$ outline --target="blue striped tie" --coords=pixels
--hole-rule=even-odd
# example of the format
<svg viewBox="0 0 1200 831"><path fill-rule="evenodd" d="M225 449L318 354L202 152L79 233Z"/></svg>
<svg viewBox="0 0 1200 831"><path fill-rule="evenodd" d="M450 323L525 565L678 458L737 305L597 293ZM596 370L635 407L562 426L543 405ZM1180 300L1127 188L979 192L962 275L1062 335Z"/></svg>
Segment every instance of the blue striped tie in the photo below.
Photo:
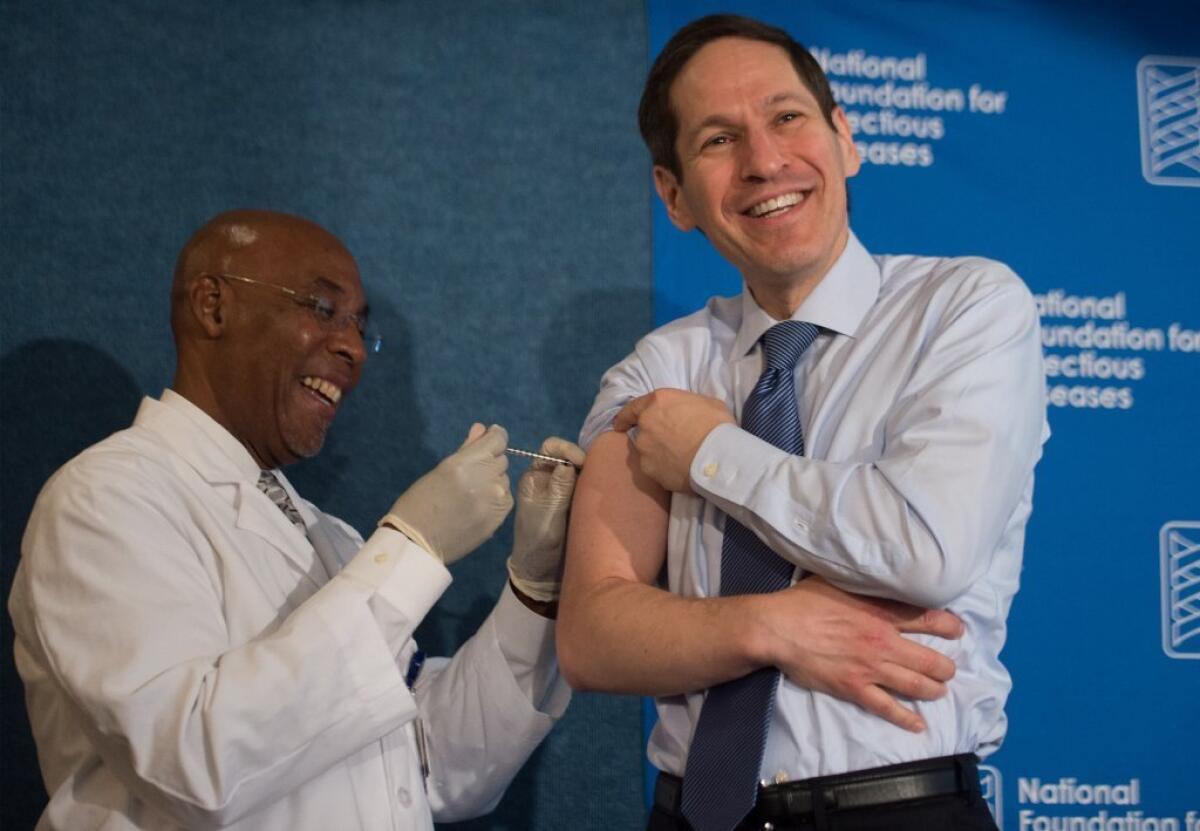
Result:
<svg viewBox="0 0 1200 831"><path fill-rule="evenodd" d="M767 667L709 689L694 732L683 780L682 812L696 831L731 831L753 808L768 726L780 673L775 667ZM765 368L743 409L742 428L789 453L804 455L804 437L798 411L793 378L795 364L819 333L815 324L787 320L772 327L761 337L765 358ZM794 566L767 547L754 533L731 517L726 517L721 564L721 596L779 591L790 584Z"/></svg>

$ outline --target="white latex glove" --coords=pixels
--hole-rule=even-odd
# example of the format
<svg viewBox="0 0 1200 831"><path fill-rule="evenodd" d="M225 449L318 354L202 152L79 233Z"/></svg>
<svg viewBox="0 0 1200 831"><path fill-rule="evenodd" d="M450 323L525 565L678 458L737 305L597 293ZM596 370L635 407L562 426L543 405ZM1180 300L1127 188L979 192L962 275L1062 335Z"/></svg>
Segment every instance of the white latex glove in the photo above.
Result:
<svg viewBox="0 0 1200 831"><path fill-rule="evenodd" d="M494 533L512 508L513 503L507 471L508 460L505 454L508 433L497 424L485 429L478 422L472 426L463 445L405 491L378 524L395 528L448 565L474 550Z"/></svg>
<svg viewBox="0 0 1200 831"><path fill-rule="evenodd" d="M507 563L509 574L514 586L523 594L535 600L547 602L558 599L561 582L562 564L568 514L576 477L576 467L583 465L585 452L575 444L557 437L549 437L542 444L538 453L570 460L574 466L534 461L518 482L513 549Z"/></svg>

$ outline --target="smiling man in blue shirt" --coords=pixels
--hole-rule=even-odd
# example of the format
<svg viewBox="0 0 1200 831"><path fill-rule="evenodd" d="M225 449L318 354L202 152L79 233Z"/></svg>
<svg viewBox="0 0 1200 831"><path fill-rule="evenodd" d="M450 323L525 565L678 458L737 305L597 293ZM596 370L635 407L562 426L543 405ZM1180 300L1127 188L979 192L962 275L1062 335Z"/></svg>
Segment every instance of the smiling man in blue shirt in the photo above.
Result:
<svg viewBox="0 0 1200 831"><path fill-rule="evenodd" d="M872 256L849 228L846 184L861 164L847 122L815 60L785 32L745 18L715 15L689 24L667 44L648 76L638 119L653 158L656 187L673 223L683 231L697 229L743 274L744 291L652 332L607 373L581 436L590 458L575 498L558 643L561 665L573 687L656 696L660 719L648 746L650 759L661 771L650 829L802 827L857 829L995 828L979 793L975 762L1002 742L1010 678L998 658L1018 580L1036 462L1047 434L1038 320L1030 292L1006 266L986 259ZM756 576L774 568L778 584Z"/></svg>

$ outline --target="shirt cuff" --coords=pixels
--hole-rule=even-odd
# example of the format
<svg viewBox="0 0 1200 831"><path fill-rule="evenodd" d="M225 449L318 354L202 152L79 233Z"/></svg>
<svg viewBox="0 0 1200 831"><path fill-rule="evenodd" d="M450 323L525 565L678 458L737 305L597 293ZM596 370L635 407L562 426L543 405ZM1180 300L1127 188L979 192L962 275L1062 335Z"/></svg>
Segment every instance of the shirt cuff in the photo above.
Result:
<svg viewBox="0 0 1200 831"><path fill-rule="evenodd" d="M367 541L341 572L342 576L364 585L372 591L369 605L394 653L398 653L404 643L453 581L450 573L440 560L394 529L380 527Z"/></svg>
<svg viewBox="0 0 1200 831"><path fill-rule="evenodd" d="M555 622L532 611L519 600L507 582L493 613L493 621L500 650L519 688L538 711L556 719L563 715L571 697L570 689L558 671L555 648Z"/></svg>
<svg viewBox="0 0 1200 831"><path fill-rule="evenodd" d="M740 520L749 511L749 507L760 491L769 472L778 469L782 458L793 463L798 457L786 453L768 442L733 424L726 423L714 428L702 442L691 464L689 474L693 490L699 495L711 501L728 514Z"/></svg>

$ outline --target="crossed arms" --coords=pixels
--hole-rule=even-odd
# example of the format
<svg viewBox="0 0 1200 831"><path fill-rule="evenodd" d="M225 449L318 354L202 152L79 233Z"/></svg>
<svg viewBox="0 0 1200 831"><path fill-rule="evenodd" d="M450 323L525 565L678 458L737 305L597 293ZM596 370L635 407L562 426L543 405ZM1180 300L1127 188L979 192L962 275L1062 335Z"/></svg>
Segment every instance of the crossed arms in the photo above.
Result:
<svg viewBox="0 0 1200 831"><path fill-rule="evenodd" d="M954 663L939 653L903 638L900 633L921 632L948 637L961 635L962 623L950 612L922 609L891 601L862 598L843 592L816 575L778 593L721 598L684 598L654 585L665 561L669 493L638 468L638 453L623 433L605 433L594 442L574 500L558 633L559 663L570 685L579 689L661 696L697 691L766 666L776 666L796 684L848 700L914 732L925 727L921 717L898 702L888 690L919 699L940 698L954 672Z"/></svg>
<svg viewBox="0 0 1200 831"><path fill-rule="evenodd" d="M794 684L844 699L909 730L920 731L925 724L894 695L928 700L943 695L955 668L946 657L903 636L917 633L958 638L963 624L949 612L920 608L947 604L985 573L999 539L1024 523L1021 508L1041 446L1044 413L1036 317L1026 291L1013 280L990 286L954 311L909 372L892 408L878 418L884 452L875 460L838 462L791 457L738 429L723 402L682 390L658 389L630 402L614 421L618 431L637 424L636 441L619 432L601 434L593 443L574 503L558 636L559 662L569 683L579 688L661 696L698 691L765 666L777 666ZM814 574L788 589L764 596L682 598L656 586L665 561L671 492L696 492L759 534L776 552ZM734 484L700 481L705 453L719 443L723 460L744 463ZM767 476L792 496L789 500L755 500Z"/></svg>

